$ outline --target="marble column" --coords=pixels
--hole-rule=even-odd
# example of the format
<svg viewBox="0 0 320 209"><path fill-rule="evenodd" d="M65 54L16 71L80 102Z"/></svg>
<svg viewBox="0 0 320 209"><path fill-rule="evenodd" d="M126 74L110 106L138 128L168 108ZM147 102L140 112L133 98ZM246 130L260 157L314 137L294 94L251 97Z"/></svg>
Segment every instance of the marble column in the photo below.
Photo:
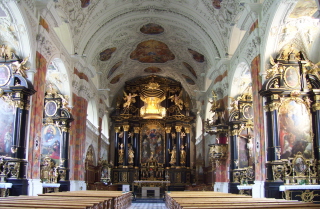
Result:
<svg viewBox="0 0 320 209"><path fill-rule="evenodd" d="M124 133L123 139L124 151L124 156L123 167L126 168L128 167L128 137L129 127L131 126L127 125L123 125Z"/></svg>
<svg viewBox="0 0 320 209"><path fill-rule="evenodd" d="M134 127L134 141L133 145L134 153L134 167L139 167L139 163L140 149L140 138L139 140L140 133L139 135L140 131L140 127Z"/></svg>
<svg viewBox="0 0 320 209"><path fill-rule="evenodd" d="M315 103L312 106L313 114L313 123L316 124L314 129L315 131L314 135L315 143L314 142L315 146L314 153L316 159L319 160L320 160L320 95L315 95L314 98Z"/></svg>
<svg viewBox="0 0 320 209"><path fill-rule="evenodd" d="M119 139L120 127L116 127L114 128L115 132L114 145L114 166L117 167L118 167L118 162L119 158L118 160L119 144Z"/></svg>
<svg viewBox="0 0 320 209"><path fill-rule="evenodd" d="M165 167L168 168L170 167L170 163L169 165L170 159L170 153L169 153L171 150L171 138L170 140L171 127L165 127L166 135L165 153Z"/></svg>
<svg viewBox="0 0 320 209"><path fill-rule="evenodd" d="M176 144L176 164L177 168L180 168L180 155L181 139L181 132L182 126L175 126L176 132L177 141Z"/></svg>
<svg viewBox="0 0 320 209"><path fill-rule="evenodd" d="M185 127L186 137L186 147L185 145L186 153L186 167L189 168L190 168L190 142L191 144L190 137L190 127Z"/></svg>

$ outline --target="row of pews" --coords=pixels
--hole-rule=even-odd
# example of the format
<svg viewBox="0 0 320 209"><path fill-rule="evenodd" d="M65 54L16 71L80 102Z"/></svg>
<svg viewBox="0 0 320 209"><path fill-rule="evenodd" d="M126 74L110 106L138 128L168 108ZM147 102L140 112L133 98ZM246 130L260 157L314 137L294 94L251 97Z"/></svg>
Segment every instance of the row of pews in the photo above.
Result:
<svg viewBox="0 0 320 209"><path fill-rule="evenodd" d="M40 194L37 196L12 196L0 198L0 208L15 209L32 209L30 208L39 209L100 209L124 209L129 208L132 202L132 196L131 192L124 193L121 191L80 191L64 192L50 193Z"/></svg>
<svg viewBox="0 0 320 209"><path fill-rule="evenodd" d="M173 191L165 193L165 203L167 208L172 209L192 209L197 208L206 209L229 208L227 209L238 208L285 208L289 209L300 208L320 208L320 204L308 203L294 200L290 200L267 198L253 198L250 196L236 194L216 192L210 191Z"/></svg>

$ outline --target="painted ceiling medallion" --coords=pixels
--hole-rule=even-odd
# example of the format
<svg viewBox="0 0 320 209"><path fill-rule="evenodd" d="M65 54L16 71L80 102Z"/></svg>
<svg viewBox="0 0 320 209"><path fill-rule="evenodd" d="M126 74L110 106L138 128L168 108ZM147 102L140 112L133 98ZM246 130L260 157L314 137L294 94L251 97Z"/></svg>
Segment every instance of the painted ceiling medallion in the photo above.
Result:
<svg viewBox="0 0 320 209"><path fill-rule="evenodd" d="M122 61L121 61L117 63L116 63L110 70L108 74L107 79L109 79L116 70L122 65Z"/></svg>
<svg viewBox="0 0 320 209"><path fill-rule="evenodd" d="M215 9L220 9L221 8L221 4L222 0L212 0L212 4Z"/></svg>
<svg viewBox="0 0 320 209"><path fill-rule="evenodd" d="M112 52L115 52L117 48L115 47L111 48L109 48L105 50L100 53L100 60L102 61L106 61L110 59L112 54L114 53Z"/></svg>
<svg viewBox="0 0 320 209"><path fill-rule="evenodd" d="M80 0L81 2L81 8L85 8L89 6L90 4L90 0Z"/></svg>
<svg viewBox="0 0 320 209"><path fill-rule="evenodd" d="M173 54L165 43L159 41L153 40L150 40L139 43L136 49L131 53L130 58L144 63L164 63L168 61L173 60L175 59L175 55Z"/></svg>
<svg viewBox="0 0 320 209"><path fill-rule="evenodd" d="M123 74L120 74L114 77L110 82L110 84L115 84L120 81L120 78L125 74L121 73Z"/></svg>
<svg viewBox="0 0 320 209"><path fill-rule="evenodd" d="M192 50L193 49L188 49L189 52L193 55L193 59L196 61L201 63L204 62L204 55L201 54L196 51Z"/></svg>
<svg viewBox="0 0 320 209"><path fill-rule="evenodd" d="M183 74L182 75L185 79L187 83L191 85L195 85L194 79L193 81L190 77Z"/></svg>
<svg viewBox="0 0 320 209"><path fill-rule="evenodd" d="M142 33L152 35L160 34L164 32L164 28L161 26L157 24L153 23L148 23L150 24L147 24L141 27L140 30Z"/></svg>
<svg viewBox="0 0 320 209"><path fill-rule="evenodd" d="M197 78L196 72L195 71L193 68L194 67L191 67L188 63L184 62L182 64L190 71L195 78Z"/></svg>
<svg viewBox="0 0 320 209"><path fill-rule="evenodd" d="M161 69L157 67L152 66L150 67L149 67L145 69L144 68L144 72L149 73L155 73L153 74L157 73L160 73L162 70Z"/></svg>

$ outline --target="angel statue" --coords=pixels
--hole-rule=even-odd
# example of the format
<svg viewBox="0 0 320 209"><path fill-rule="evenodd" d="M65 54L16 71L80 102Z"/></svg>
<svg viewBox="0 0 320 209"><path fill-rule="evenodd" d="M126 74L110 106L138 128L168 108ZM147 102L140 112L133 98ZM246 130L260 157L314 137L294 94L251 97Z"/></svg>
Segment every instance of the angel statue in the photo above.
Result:
<svg viewBox="0 0 320 209"><path fill-rule="evenodd" d="M238 110L238 105L239 101L241 98L241 96L238 96L237 99L232 98L234 97L229 97L231 100L230 106L232 107L231 112L234 111Z"/></svg>
<svg viewBox="0 0 320 209"><path fill-rule="evenodd" d="M136 94L132 94L130 93L128 94L124 91L123 90L124 94L124 98L123 98L125 101L124 105L123 103L123 108L126 110L128 110L129 106L130 108L131 103L135 103L136 101L134 97L139 96Z"/></svg>
<svg viewBox="0 0 320 209"><path fill-rule="evenodd" d="M281 73L281 70L283 70L282 67L279 66L279 62L276 63L274 59L273 60L272 56L270 56L270 63L272 66L272 68L267 70L267 74L266 79L268 79L274 76L275 74L280 73Z"/></svg>
<svg viewBox="0 0 320 209"><path fill-rule="evenodd" d="M311 61L307 59L306 62L307 62L305 66L305 67L309 67L306 69L310 69L308 71L309 74L312 74L318 77L319 78L320 76L319 75L320 67L319 69L320 63L319 61L317 64L312 63Z"/></svg>
<svg viewBox="0 0 320 209"><path fill-rule="evenodd" d="M181 111L183 108L183 100L181 99L182 95L182 91L180 91L179 95L175 94L169 97L170 100L171 98L171 102L174 102L176 106L178 106Z"/></svg>
<svg viewBox="0 0 320 209"><path fill-rule="evenodd" d="M22 62L16 61L11 64L11 68L12 67L14 73L19 74L25 78L27 78L27 74L24 72L29 69L30 68L28 68L24 66L28 60L29 59L29 55L28 57L24 58Z"/></svg>

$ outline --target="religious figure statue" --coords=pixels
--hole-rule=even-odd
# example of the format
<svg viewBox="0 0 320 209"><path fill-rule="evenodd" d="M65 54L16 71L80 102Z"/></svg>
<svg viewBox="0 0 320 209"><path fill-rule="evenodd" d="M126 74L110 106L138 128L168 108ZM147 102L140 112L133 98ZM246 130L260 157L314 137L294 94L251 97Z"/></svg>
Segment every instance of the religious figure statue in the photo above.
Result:
<svg viewBox="0 0 320 209"><path fill-rule="evenodd" d="M133 162L134 158L134 151L131 145L129 147L128 154L128 158L129 158L128 162L129 164L133 164L134 160Z"/></svg>
<svg viewBox="0 0 320 209"><path fill-rule="evenodd" d="M185 165L186 161L186 151L184 149L184 145L181 145L180 148L180 163L181 165Z"/></svg>
<svg viewBox="0 0 320 209"><path fill-rule="evenodd" d="M119 156L118 163L121 164L123 163L124 157L124 147L123 143L120 143Z"/></svg>
<svg viewBox="0 0 320 209"><path fill-rule="evenodd" d="M252 138L249 134L248 139L247 148L249 152L249 157L251 158L252 157L253 149L253 145Z"/></svg>
<svg viewBox="0 0 320 209"><path fill-rule="evenodd" d="M30 68L28 68L24 66L28 60L29 58L30 57L25 57L27 58L24 58L22 62L16 61L11 64L11 66L13 70L14 73L19 74L25 78L27 78L27 74L24 72L29 69Z"/></svg>
<svg viewBox="0 0 320 209"><path fill-rule="evenodd" d="M125 111L128 110L131 104L131 103L135 103L135 101L136 101L134 97L138 96L137 94L133 94L129 93L128 95L125 91L123 91L124 93L124 97L123 99L125 100L125 104L124 102L123 107Z"/></svg>
<svg viewBox="0 0 320 209"><path fill-rule="evenodd" d="M180 95L175 94L169 97L170 100L171 98L171 102L174 102L177 107L178 105L178 107L181 111L183 108L183 100L181 99L182 95L182 91L178 94Z"/></svg>
<svg viewBox="0 0 320 209"><path fill-rule="evenodd" d="M168 150L171 155L171 159L169 163L172 165L175 165L176 161L176 146L174 145L172 150L171 152L169 148Z"/></svg>

